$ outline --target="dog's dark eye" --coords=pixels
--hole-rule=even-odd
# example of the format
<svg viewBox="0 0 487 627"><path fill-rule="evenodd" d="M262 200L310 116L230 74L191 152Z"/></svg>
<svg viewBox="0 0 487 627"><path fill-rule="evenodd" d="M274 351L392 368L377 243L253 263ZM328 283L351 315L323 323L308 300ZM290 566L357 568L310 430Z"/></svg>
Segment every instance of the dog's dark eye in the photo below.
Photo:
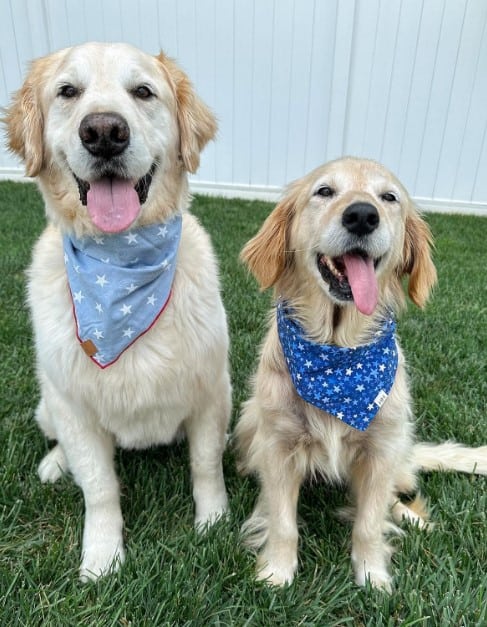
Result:
<svg viewBox="0 0 487 627"><path fill-rule="evenodd" d="M79 93L79 89L70 84L64 84L59 88L58 92L58 96L68 99L74 98L78 96L80 92Z"/></svg>
<svg viewBox="0 0 487 627"><path fill-rule="evenodd" d="M153 92L145 85L140 85L132 90L132 94L137 98L144 100L147 100L154 96Z"/></svg>
<svg viewBox="0 0 487 627"><path fill-rule="evenodd" d="M397 202L397 198L395 194L391 192L387 192L381 195L381 199L385 201L386 202L392 203L393 202Z"/></svg>
<svg viewBox="0 0 487 627"><path fill-rule="evenodd" d="M335 190L332 188L328 186L321 186L315 193L315 195L318 195L324 197L331 197L335 195Z"/></svg>

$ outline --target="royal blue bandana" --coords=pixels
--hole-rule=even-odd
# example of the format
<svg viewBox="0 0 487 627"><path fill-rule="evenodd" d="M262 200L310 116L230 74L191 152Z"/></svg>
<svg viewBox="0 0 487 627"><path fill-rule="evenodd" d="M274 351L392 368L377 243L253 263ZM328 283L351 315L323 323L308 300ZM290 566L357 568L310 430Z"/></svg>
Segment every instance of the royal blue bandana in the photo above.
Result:
<svg viewBox="0 0 487 627"><path fill-rule="evenodd" d="M164 309L170 298L182 225L181 214L162 224L146 226L116 234L104 234L79 238L64 236L64 257L72 300L78 338L87 355L101 368L109 367L132 344L153 325Z"/></svg>
<svg viewBox="0 0 487 627"><path fill-rule="evenodd" d="M389 394L393 384L398 362L398 356L395 335L396 324L392 317L387 318L371 343L351 348L315 343L306 338L306 334L302 327L290 316L283 303L279 302L277 308L277 317L278 331L283 351L294 386L300 397L307 402L333 415L347 424L361 431L366 430Z"/></svg>

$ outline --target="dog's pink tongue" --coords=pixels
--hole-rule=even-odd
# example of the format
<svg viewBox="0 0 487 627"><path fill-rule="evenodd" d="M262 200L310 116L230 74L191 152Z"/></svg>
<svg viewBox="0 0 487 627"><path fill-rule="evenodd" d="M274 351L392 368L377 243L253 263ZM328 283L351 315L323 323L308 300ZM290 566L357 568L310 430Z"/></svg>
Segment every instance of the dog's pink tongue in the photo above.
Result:
<svg viewBox="0 0 487 627"><path fill-rule="evenodd" d="M140 204L138 195L130 181L119 179L105 178L91 183L87 195L87 208L93 224L103 232L116 233L127 229L136 219L140 210Z"/></svg>
<svg viewBox="0 0 487 627"><path fill-rule="evenodd" d="M378 298L378 286L375 274L373 259L368 258L364 259L361 255L354 255L346 254L343 258L347 273L347 277L351 288L355 304L358 310L362 313L368 315L372 314L377 304Z"/></svg>

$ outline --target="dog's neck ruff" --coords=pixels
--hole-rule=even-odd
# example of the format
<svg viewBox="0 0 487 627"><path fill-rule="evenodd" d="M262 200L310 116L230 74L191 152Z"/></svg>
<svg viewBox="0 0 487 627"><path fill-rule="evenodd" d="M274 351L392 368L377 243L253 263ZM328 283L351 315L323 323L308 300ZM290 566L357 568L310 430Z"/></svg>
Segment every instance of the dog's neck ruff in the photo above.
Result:
<svg viewBox="0 0 487 627"><path fill-rule="evenodd" d="M101 368L109 366L142 335L149 330L165 308L170 298L182 226L182 216L178 215L164 223L146 226L116 234L103 234L78 238L66 235L63 240L65 265L72 299L78 339L87 355Z"/></svg>
<svg viewBox="0 0 487 627"><path fill-rule="evenodd" d="M297 393L305 401L331 414L352 427L361 431L366 430L387 398L393 384L398 363L398 356L395 334L396 325L392 316L385 319L381 328L370 343L351 348L316 343L307 339L305 331L291 315L282 301L277 304L277 322L279 337L291 378Z"/></svg>

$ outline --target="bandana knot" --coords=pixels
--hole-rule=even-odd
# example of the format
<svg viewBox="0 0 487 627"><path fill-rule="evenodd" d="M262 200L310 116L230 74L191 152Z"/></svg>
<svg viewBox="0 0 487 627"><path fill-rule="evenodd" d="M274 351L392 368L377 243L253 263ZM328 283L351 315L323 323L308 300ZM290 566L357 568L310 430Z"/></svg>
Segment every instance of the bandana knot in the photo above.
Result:
<svg viewBox="0 0 487 627"><path fill-rule="evenodd" d="M66 235L63 239L65 265L72 299L78 339L86 353L99 367L104 368L115 362L119 356L153 325L165 308L170 298L182 226L182 216L178 215L164 223L146 226L116 234L103 234L78 238Z"/></svg>
<svg viewBox="0 0 487 627"><path fill-rule="evenodd" d="M370 343L351 348L317 343L307 339L305 331L287 310L284 303L279 302L277 306L277 322L280 341L292 381L298 395L307 402L333 415L347 424L361 431L366 430L388 396L393 384L398 362L398 356L395 336L396 324L392 314L385 319L381 328Z"/></svg>

